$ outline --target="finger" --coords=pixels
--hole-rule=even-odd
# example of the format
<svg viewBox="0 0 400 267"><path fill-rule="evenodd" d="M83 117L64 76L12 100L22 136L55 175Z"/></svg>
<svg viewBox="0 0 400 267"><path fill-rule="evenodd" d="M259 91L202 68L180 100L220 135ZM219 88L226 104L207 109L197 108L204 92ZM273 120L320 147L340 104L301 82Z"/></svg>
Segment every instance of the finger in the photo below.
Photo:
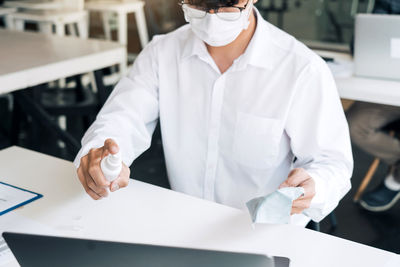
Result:
<svg viewBox="0 0 400 267"><path fill-rule="evenodd" d="M87 186L85 181L85 177L83 173L83 169L82 162L81 164L77 171L78 178L81 183L83 187L86 187Z"/></svg>
<svg viewBox="0 0 400 267"><path fill-rule="evenodd" d="M96 154L98 154L99 150L96 151L98 152L89 154L89 158L88 162L92 162L90 166L84 166L83 171L83 173L85 177L85 181L88 188L96 194L100 196L101 197L106 197L108 196L108 192L106 188L108 187L109 182L105 179L100 167L99 168L99 164L96 163L97 159ZM99 177L100 176L104 184L100 185L99 186L99 182L96 182L95 177ZM95 156L95 159L90 158Z"/></svg>
<svg viewBox="0 0 400 267"><path fill-rule="evenodd" d="M114 154L118 153L119 151L119 147L117 143L112 139L107 139L104 144L104 150L107 150L109 153Z"/></svg>
<svg viewBox="0 0 400 267"><path fill-rule="evenodd" d="M98 187L92 177L87 173L86 176L86 181L88 188L100 197L107 197L108 195L107 187Z"/></svg>
<svg viewBox="0 0 400 267"><path fill-rule="evenodd" d="M293 208L304 210L309 208L311 203L311 201L309 200L297 200L293 202L292 207Z"/></svg>
<svg viewBox="0 0 400 267"><path fill-rule="evenodd" d="M300 214L304 211L302 209L296 208L292 208L291 213L291 215L296 214Z"/></svg>
<svg viewBox="0 0 400 267"><path fill-rule="evenodd" d="M93 180L95 183L97 187L108 187L111 183L105 178L100 166L101 158L100 153L102 152L99 150L96 151L92 151L92 152L88 154L90 164L86 169L89 175Z"/></svg>
<svg viewBox="0 0 400 267"><path fill-rule="evenodd" d="M93 199L95 200L99 200L102 199L102 196L98 195L98 194L88 187L86 188L85 189L86 193Z"/></svg>
<svg viewBox="0 0 400 267"><path fill-rule="evenodd" d="M105 188L109 187L110 183L104 176L104 175L99 165L91 165L88 170L88 173L94 182L97 188Z"/></svg>
<svg viewBox="0 0 400 267"><path fill-rule="evenodd" d="M112 182L110 189L111 192L114 192L120 189L128 186L129 182L130 173L130 169L125 165L124 164L120 175L116 180Z"/></svg>
<svg viewBox="0 0 400 267"><path fill-rule="evenodd" d="M293 169L289 174L287 179L281 184L279 188L288 187L296 187L298 186L306 180L312 178L302 169Z"/></svg>
<svg viewBox="0 0 400 267"><path fill-rule="evenodd" d="M122 188L126 187L128 184L128 180L126 178L122 178L121 175L119 178L112 182L110 191L113 192L117 191Z"/></svg>
<svg viewBox="0 0 400 267"><path fill-rule="evenodd" d="M97 194L91 189L89 187L87 184L85 175L83 169L82 164L80 168L78 168L78 177L81 183L84 188L85 191L92 199L97 200L102 199L100 198L102 197Z"/></svg>
<svg viewBox="0 0 400 267"><path fill-rule="evenodd" d="M304 182L299 185L300 186L304 188L304 192L305 192L303 197L301 198L303 199L312 198L314 197L316 192L315 191L315 183L313 179L311 178L304 181Z"/></svg>

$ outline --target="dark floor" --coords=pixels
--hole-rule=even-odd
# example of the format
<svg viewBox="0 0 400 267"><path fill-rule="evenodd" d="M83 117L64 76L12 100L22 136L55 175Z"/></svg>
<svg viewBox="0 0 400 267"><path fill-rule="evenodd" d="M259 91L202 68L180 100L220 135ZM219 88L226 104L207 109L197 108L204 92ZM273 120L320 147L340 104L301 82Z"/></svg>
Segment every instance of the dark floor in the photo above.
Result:
<svg viewBox="0 0 400 267"><path fill-rule="evenodd" d="M364 211L356 204L352 201L355 191L366 172L373 159L354 146L355 169L352 181L354 187L341 202L335 212L339 223L337 228L332 234L343 238L390 251L400 254L400 202L393 208L389 211L377 214ZM169 186L165 170L160 133L157 128L154 137L151 149L145 153L135 162L131 168L133 178L160 186L169 188ZM28 119L22 122L22 131L19 137L20 145L29 148L33 148L32 144L36 144L36 150L61 158L72 160L74 156L64 150L58 148L55 142L56 138L46 131L41 130L41 140L30 140L30 136L31 123ZM7 102L5 98L0 98L0 149L9 146L8 141L11 115L7 110ZM381 165L368 189L379 183L386 173L387 166ZM75 137L79 137L83 135L83 128L78 119L74 119L74 131ZM321 223L321 228L323 232L330 232L330 225L327 219Z"/></svg>

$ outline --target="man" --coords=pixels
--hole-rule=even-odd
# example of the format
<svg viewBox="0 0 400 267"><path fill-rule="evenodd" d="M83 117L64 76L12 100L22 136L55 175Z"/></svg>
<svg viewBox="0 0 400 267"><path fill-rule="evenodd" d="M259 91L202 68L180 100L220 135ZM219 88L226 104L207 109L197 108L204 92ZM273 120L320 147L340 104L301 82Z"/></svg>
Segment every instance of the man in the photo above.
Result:
<svg viewBox="0 0 400 267"><path fill-rule="evenodd" d="M155 37L138 57L128 77L124 77L118 84L94 123L82 139L83 146L75 161L79 177L87 193L96 200L107 196L107 187L114 191L128 184L129 172L128 165L149 147L152 134L159 117L168 174L172 189L181 192L234 207L243 208L250 199L270 193L281 187L304 187L305 195L293 202L291 223L305 226L310 219L319 221L332 211L350 188L350 178L353 166L348 128L332 75L323 60L293 38L265 21L253 6L256 1L248 0L193 0L181 3L188 24L167 35ZM104 155L121 151L125 165L119 178L111 184L107 183L98 164Z"/></svg>
<svg viewBox="0 0 400 267"><path fill-rule="evenodd" d="M381 159L390 166L389 172L383 181L373 190L363 195L360 201L360 206L368 210L375 212L385 211L393 207L400 198L400 140L395 136L390 135L388 131L385 131L385 127L392 123L400 120L400 108L398 107L361 102L356 102L348 112L347 116L350 126L351 135L353 142L366 152ZM373 12L379 14L400 14L400 0L380 0L376 2Z"/></svg>

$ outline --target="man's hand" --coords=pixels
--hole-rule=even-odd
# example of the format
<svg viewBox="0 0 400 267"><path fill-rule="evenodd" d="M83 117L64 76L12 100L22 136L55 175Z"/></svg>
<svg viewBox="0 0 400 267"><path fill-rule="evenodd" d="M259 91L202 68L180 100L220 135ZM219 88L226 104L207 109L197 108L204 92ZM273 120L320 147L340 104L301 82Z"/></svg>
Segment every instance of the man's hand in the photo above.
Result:
<svg viewBox="0 0 400 267"><path fill-rule="evenodd" d="M107 139L105 142L103 147L96 149L91 149L87 155L81 158L80 166L77 171L79 179L83 186L85 190L94 200L98 200L108 196L108 187L112 193L119 189L127 186L129 182L130 173L130 169L123 163L122 170L119 176L116 180L111 183L106 180L101 169L100 164L102 159L110 154L115 154L119 152L119 148L115 141L111 139Z"/></svg>
<svg viewBox="0 0 400 267"><path fill-rule="evenodd" d="M312 199L315 195L315 183L313 179L308 174L303 168L292 169L286 181L281 184L279 188L288 187L303 187L305 192L303 196L294 201L292 207L291 214L300 214L306 209L310 207Z"/></svg>

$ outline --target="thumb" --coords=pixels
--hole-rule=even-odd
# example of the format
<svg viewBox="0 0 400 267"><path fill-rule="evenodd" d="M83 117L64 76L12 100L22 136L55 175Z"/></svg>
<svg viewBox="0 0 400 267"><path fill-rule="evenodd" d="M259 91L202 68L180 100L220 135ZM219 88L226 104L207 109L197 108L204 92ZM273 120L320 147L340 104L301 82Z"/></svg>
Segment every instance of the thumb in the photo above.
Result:
<svg viewBox="0 0 400 267"><path fill-rule="evenodd" d="M115 181L114 180L110 186L110 191L113 192L117 191L118 190L127 186L128 186L129 182L129 178L126 178L120 175Z"/></svg>
<svg viewBox="0 0 400 267"><path fill-rule="evenodd" d="M119 147L117 143L112 139L107 139L104 143L104 148L103 146L104 152L108 152L112 154L117 154L119 151Z"/></svg>
<svg viewBox="0 0 400 267"><path fill-rule="evenodd" d="M119 176L116 180L111 183L110 187L110 191L113 192L114 192L120 189L128 186L130 177L130 170L123 162L123 166L121 172Z"/></svg>

